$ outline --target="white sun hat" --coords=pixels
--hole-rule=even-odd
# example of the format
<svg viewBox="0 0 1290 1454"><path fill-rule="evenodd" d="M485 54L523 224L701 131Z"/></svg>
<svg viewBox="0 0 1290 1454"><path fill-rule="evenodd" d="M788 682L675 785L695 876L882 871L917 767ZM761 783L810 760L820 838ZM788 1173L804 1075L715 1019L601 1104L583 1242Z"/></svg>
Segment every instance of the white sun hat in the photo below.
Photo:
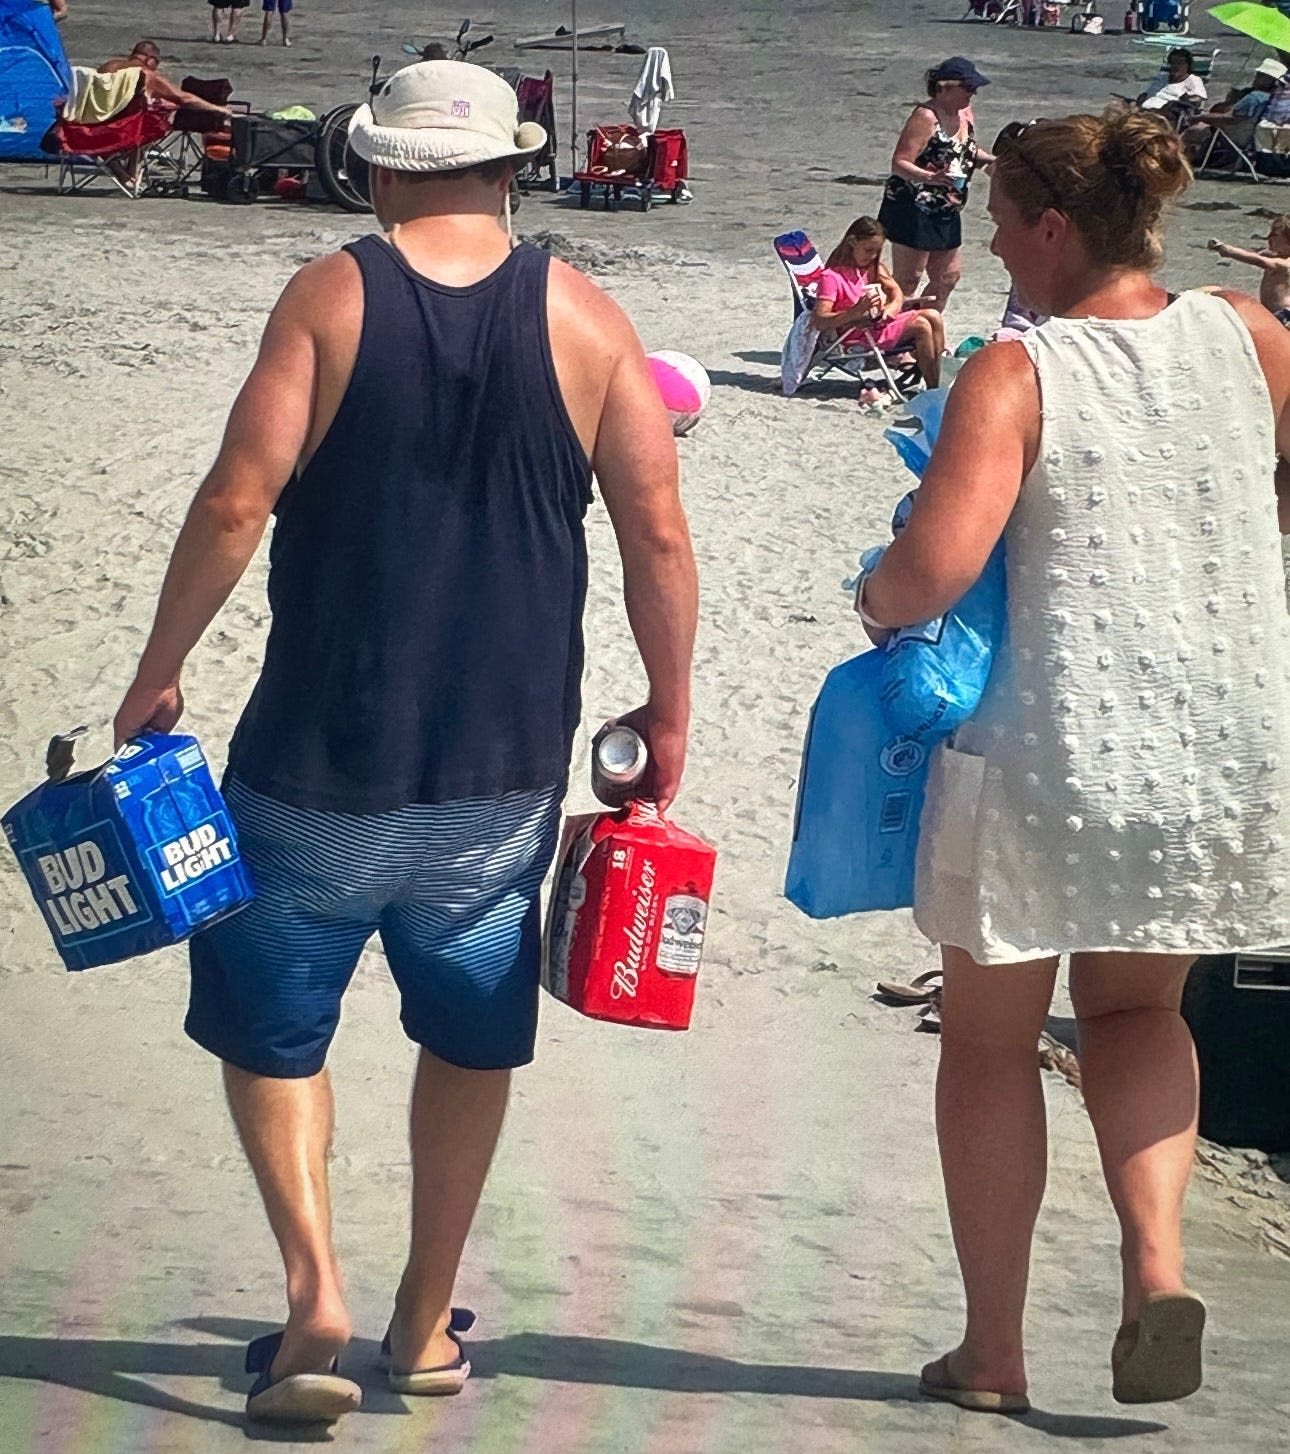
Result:
<svg viewBox="0 0 1290 1454"><path fill-rule="evenodd" d="M361 106L350 121L349 140L357 154L371 165L395 171L422 173L461 169L504 158L533 156L547 141L545 129L533 122L519 123L516 94L502 78L481 66L455 61L430 61L409 66L395 73L377 92L370 105Z"/></svg>
<svg viewBox="0 0 1290 1454"><path fill-rule="evenodd" d="M1265 76L1275 81L1280 81L1286 76L1287 72L1286 66L1273 57L1266 57L1256 69L1254 75L1259 76Z"/></svg>

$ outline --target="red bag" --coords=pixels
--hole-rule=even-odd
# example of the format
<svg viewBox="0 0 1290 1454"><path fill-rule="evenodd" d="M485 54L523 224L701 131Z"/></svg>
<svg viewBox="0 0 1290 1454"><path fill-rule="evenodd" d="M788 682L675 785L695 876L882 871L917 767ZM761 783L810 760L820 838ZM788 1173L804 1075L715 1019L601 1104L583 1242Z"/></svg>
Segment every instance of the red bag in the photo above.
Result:
<svg viewBox="0 0 1290 1454"><path fill-rule="evenodd" d="M622 813L578 816L567 820L547 917L542 970L542 985L555 997L591 1018L649 1027L682 1030L690 1025L716 857L713 847L660 816L651 804L636 802Z"/></svg>

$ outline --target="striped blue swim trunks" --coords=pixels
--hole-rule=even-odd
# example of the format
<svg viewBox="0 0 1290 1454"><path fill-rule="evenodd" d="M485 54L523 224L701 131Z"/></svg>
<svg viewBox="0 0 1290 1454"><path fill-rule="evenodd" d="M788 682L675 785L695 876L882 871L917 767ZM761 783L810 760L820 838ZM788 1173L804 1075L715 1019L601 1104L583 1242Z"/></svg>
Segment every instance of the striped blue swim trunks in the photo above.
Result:
<svg viewBox="0 0 1290 1454"><path fill-rule="evenodd" d="M539 891L557 843L562 787L443 804L412 805L377 815L353 815L292 807L229 779L224 791L258 895L251 906L190 941L191 986L186 1034L221 1059L255 1074L282 1078L311 1076L321 1070L340 1017L342 998L369 937L378 933L402 1001L401 1023L409 1039L451 1064L470 1069L506 1069L531 1061L536 1037L540 942Z"/></svg>

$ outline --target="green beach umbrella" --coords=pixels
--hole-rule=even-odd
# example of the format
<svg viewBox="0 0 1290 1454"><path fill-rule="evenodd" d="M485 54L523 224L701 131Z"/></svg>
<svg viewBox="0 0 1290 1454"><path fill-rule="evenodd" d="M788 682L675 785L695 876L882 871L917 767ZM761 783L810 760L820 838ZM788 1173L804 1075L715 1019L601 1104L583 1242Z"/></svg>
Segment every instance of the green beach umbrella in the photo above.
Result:
<svg viewBox="0 0 1290 1454"><path fill-rule="evenodd" d="M1208 13L1225 25L1275 50L1290 51L1290 18L1273 6L1242 0L1221 4L1209 9Z"/></svg>

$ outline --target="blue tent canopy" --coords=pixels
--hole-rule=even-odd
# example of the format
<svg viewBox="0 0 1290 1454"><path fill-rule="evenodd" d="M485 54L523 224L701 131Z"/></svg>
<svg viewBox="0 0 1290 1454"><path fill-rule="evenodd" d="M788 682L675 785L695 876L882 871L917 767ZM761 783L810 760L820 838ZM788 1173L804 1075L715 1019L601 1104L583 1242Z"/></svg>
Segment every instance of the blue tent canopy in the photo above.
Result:
<svg viewBox="0 0 1290 1454"><path fill-rule="evenodd" d="M68 95L72 87L71 71L49 5L35 0L0 0L0 161L43 159L39 143L54 119L54 100Z"/></svg>

